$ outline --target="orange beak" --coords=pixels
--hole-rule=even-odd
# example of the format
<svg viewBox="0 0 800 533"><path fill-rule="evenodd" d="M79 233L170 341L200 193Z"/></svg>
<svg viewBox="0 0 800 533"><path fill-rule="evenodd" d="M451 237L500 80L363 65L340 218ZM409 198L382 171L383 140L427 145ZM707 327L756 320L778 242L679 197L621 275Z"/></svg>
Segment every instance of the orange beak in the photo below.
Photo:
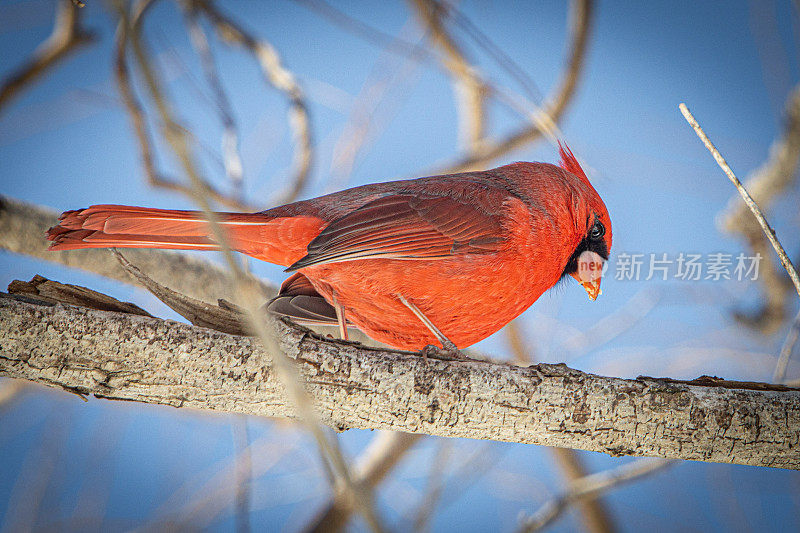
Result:
<svg viewBox="0 0 800 533"><path fill-rule="evenodd" d="M585 290L592 301L596 300L598 296L602 293L600 286L602 277L599 277L592 281L582 281L578 273L574 273L570 275L572 275L581 285Z"/></svg>
<svg viewBox="0 0 800 533"><path fill-rule="evenodd" d="M590 299L594 301L602 292L600 287L605 260L595 252L585 251L580 256L578 262L578 270L571 274L581 285L587 293Z"/></svg>

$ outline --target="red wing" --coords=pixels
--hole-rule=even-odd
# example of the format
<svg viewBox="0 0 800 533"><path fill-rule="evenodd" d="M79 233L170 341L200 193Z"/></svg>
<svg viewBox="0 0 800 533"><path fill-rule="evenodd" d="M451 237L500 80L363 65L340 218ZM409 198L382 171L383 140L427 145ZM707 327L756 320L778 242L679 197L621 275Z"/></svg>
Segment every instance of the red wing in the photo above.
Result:
<svg viewBox="0 0 800 533"><path fill-rule="evenodd" d="M444 258L456 255L490 253L499 250L504 239L504 232L501 222L504 197L503 193L484 190L479 191L480 198L424 197L408 194L386 196L370 202L331 223L308 245L307 255L289 267L288 272L319 264L369 258L422 259Z"/></svg>

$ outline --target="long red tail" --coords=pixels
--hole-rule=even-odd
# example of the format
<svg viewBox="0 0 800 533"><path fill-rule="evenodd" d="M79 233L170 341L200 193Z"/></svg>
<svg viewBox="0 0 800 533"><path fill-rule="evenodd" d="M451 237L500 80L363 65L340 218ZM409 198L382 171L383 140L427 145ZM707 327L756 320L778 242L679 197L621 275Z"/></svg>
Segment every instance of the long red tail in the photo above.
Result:
<svg viewBox="0 0 800 533"><path fill-rule="evenodd" d="M208 222L202 212L158 209L116 205L97 205L84 209L64 212L59 219L59 224L48 230L47 239L51 241L50 250L63 250L110 247L177 249L220 250L219 244L213 240ZM274 218L264 213L243 214L239 213L217 213L220 224L226 230L230 246L234 249L272 263L287 265L303 256L308 242L319 232L322 222L315 217Z"/></svg>

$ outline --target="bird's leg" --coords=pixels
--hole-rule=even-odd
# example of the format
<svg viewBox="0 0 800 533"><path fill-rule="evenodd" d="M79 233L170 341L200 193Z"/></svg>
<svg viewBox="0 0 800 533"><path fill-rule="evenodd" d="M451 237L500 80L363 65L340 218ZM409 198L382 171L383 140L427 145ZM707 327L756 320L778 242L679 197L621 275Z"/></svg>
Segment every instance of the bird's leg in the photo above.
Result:
<svg viewBox="0 0 800 533"><path fill-rule="evenodd" d="M421 353L425 356L432 355L438 355L450 359L465 360L469 359L459 351L456 345L445 336L417 306L407 300L402 295L398 294L398 299L429 329L442 345L441 349L433 345L429 345L422 349Z"/></svg>
<svg viewBox="0 0 800 533"><path fill-rule="evenodd" d="M332 292L332 298L339 328L340 336L342 340L349 340L347 328L346 318L345 311L344 307L340 304L336 298L335 292Z"/></svg>

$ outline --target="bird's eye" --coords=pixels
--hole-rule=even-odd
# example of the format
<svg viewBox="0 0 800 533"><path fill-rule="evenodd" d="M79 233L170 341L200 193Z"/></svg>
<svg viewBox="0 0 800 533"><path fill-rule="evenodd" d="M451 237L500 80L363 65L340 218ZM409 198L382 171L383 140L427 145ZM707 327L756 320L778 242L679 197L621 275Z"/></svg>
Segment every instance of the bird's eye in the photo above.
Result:
<svg viewBox="0 0 800 533"><path fill-rule="evenodd" d="M603 225L600 221L596 221L591 229L589 234L590 238L594 240L598 240L603 237L605 233L605 229Z"/></svg>

